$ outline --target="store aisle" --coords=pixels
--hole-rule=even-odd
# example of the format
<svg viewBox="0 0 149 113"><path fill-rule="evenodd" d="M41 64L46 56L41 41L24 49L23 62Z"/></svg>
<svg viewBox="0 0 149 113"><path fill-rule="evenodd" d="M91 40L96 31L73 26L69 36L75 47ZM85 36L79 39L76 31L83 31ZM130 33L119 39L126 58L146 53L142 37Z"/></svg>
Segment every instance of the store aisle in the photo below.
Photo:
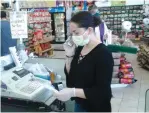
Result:
<svg viewBox="0 0 149 113"><path fill-rule="evenodd" d="M148 88L149 90L149 72L139 67L138 63L136 59L137 57L136 55L128 54L126 56L128 60L129 61L131 62L134 69L135 77L138 81L136 83L125 88L121 88L113 89L113 93L114 99L113 97L111 104L112 102L112 111L115 112L144 112L145 104L145 93Z"/></svg>

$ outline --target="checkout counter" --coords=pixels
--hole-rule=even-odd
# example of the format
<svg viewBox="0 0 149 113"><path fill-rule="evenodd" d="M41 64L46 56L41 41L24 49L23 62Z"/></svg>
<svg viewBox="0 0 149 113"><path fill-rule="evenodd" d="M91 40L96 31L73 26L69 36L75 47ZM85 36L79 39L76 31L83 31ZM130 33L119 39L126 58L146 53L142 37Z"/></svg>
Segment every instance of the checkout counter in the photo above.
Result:
<svg viewBox="0 0 149 113"><path fill-rule="evenodd" d="M1 82L2 80L1 89L1 111L4 112L46 112L56 111L57 112L66 110L65 105L66 104L56 99L53 95L52 91L50 87L54 85L55 89L59 90L58 87L59 84L63 83L63 84L65 88L65 83L63 82L62 81L65 80L65 77L63 69L64 67L64 59L52 59L40 58L36 58L32 59L27 59L29 60L25 63L28 64L33 64L37 63L42 64L47 67L50 68L52 68L56 73L61 75L62 76L61 81L59 81L55 82L57 83L49 84L52 82L36 77L34 77L33 74L29 73L27 70L23 69L19 69L13 68L9 70L1 72Z"/></svg>
<svg viewBox="0 0 149 113"><path fill-rule="evenodd" d="M46 94L46 90L44 94L38 94L43 96L36 98L35 99L33 95L32 98L25 99L19 98L13 98L19 96L14 96L12 99L8 94L7 96L1 95L2 98L1 99L2 109L0 110L8 112L10 111L17 112L17 111L22 112L42 112L47 112L54 111L58 112L63 111L71 111L75 108L71 107L73 108L70 107L72 103L72 107L74 104L73 102L69 102L63 103L55 99L57 98L53 97L51 93L47 91L47 93ZM56 83L60 83L59 82L63 83L63 87L66 87L66 80L65 76L64 71L65 60L62 58L57 59L51 58L53 59L41 58L35 58L31 59L31 58L26 61L26 64L35 64L37 63L42 64L47 67L50 68L52 68L56 73L61 75L61 81L57 81ZM12 77L12 71L16 69L14 69L4 72L2 72L2 75L6 75L9 76L8 78ZM126 87L125 85L111 84L112 89L113 88ZM55 88L58 89L58 84L54 84ZM69 108L65 108L68 106L69 106ZM23 82L25 82L24 80ZM44 95L44 99L43 97Z"/></svg>

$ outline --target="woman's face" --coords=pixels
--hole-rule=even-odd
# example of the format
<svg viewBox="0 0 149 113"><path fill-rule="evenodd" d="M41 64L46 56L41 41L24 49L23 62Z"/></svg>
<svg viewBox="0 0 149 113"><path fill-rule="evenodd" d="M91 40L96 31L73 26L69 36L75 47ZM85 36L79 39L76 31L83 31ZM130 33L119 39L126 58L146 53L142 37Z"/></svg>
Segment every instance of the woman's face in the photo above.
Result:
<svg viewBox="0 0 149 113"><path fill-rule="evenodd" d="M73 22L71 22L70 25L70 33L74 36L78 36L83 35L86 31L87 33L86 29L82 28L79 28L77 24Z"/></svg>
<svg viewBox="0 0 149 113"><path fill-rule="evenodd" d="M70 31L72 35L72 39L75 44L79 46L83 46L89 43L90 39L89 35L91 34L91 29L93 29L89 27L88 29L80 28L79 29L78 25L73 22L71 22L70 25Z"/></svg>

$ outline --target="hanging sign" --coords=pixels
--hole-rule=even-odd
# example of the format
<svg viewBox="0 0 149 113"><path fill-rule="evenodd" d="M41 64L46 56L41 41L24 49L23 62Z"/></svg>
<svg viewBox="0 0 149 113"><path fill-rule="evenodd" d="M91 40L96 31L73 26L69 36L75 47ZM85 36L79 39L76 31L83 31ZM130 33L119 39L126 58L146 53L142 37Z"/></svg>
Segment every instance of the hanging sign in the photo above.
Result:
<svg viewBox="0 0 149 113"><path fill-rule="evenodd" d="M126 0L111 0L111 6L125 6L126 4Z"/></svg>
<svg viewBox="0 0 149 113"><path fill-rule="evenodd" d="M45 2L48 6L49 7L56 7L56 1L52 0L45 0Z"/></svg>
<svg viewBox="0 0 149 113"><path fill-rule="evenodd" d="M82 11L86 11L87 9L87 1L85 0L75 0L73 1L72 2L72 10L75 12Z"/></svg>
<svg viewBox="0 0 149 113"><path fill-rule="evenodd" d="M51 7L53 8L49 8L48 10L50 13L59 12L65 12L65 7Z"/></svg>
<svg viewBox="0 0 149 113"><path fill-rule="evenodd" d="M11 32L12 38L16 39L19 38L28 38L28 34L27 23L27 11L19 11L17 12L10 12L10 22Z"/></svg>

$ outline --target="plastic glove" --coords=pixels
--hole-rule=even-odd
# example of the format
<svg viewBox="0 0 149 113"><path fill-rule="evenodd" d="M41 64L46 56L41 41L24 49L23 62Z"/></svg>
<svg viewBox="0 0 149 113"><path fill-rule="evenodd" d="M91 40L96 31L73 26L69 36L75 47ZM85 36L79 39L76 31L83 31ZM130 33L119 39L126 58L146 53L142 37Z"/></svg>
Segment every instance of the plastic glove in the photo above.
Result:
<svg viewBox="0 0 149 113"><path fill-rule="evenodd" d="M63 45L65 52L66 55L69 56L74 56L75 52L75 50L76 46L72 40L70 36Z"/></svg>
<svg viewBox="0 0 149 113"><path fill-rule="evenodd" d="M55 96L55 94L58 94L58 90L55 89L54 86L52 86L49 82L45 84L45 87L50 90L52 91L53 96Z"/></svg>
<svg viewBox="0 0 149 113"><path fill-rule="evenodd" d="M75 97L75 88L64 88L64 89L58 92L55 92L54 96L59 100L62 101L68 101L71 97Z"/></svg>

